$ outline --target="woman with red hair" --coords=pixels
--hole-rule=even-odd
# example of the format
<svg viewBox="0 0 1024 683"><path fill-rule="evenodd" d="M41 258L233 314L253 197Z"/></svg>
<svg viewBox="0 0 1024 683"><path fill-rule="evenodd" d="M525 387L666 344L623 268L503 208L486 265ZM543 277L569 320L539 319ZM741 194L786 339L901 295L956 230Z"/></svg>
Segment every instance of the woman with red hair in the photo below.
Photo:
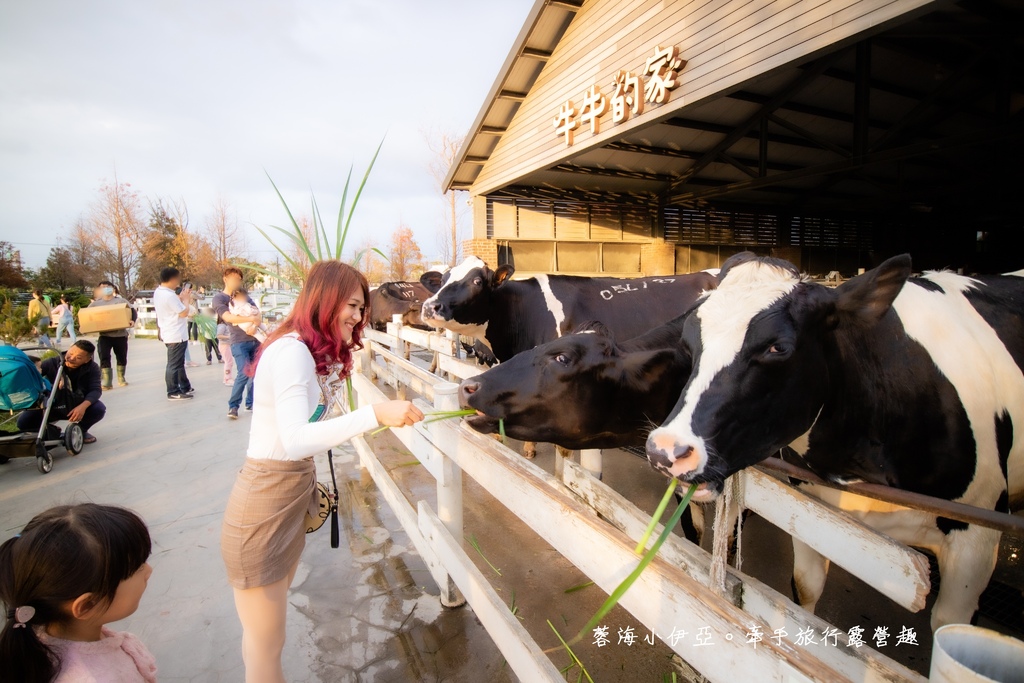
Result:
<svg viewBox="0 0 1024 683"><path fill-rule="evenodd" d="M247 456L230 496L222 528L221 548L243 630L242 647L247 683L284 683L281 656L285 641L286 597L304 545L306 512L315 516L317 508L314 456L380 425L402 427L423 420L423 415L410 401L388 401L345 413L345 380L352 368L352 350L362 348L359 338L368 318L365 309L369 294L366 277L347 264L332 260L315 262L288 318L265 340L255 361L254 406Z"/></svg>

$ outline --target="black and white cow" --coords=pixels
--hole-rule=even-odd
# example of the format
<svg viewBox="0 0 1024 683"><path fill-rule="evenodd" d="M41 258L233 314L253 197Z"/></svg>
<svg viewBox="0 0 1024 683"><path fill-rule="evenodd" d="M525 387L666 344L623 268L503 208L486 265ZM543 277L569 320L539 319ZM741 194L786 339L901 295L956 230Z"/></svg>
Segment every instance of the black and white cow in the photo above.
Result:
<svg viewBox="0 0 1024 683"><path fill-rule="evenodd" d="M478 415L467 418L468 424L481 433L496 433L501 418L507 436L521 440L553 443L568 449L603 449L629 446L642 447L652 426L664 421L675 404L689 374L690 358L678 348L684 317L680 317L634 339L618 343L603 323L586 323L575 332L527 350L477 376L464 380L460 387L460 404L478 411Z"/></svg>
<svg viewBox="0 0 1024 683"><path fill-rule="evenodd" d="M721 491L724 478L792 444L816 473L832 480L874 482L1003 512L1019 504L1024 493L1024 281L1023 273L972 278L939 271L912 279L910 256L895 257L833 290L807 281L790 263L745 253L724 263L718 288L703 298L684 322L682 344L693 360L691 374L671 415L647 440L648 459L658 469L685 482L701 484L697 499L711 500ZM995 565L1000 532L911 510L878 513L875 508L858 512L864 522L908 544L933 550L938 558L943 581L931 617L932 627L970 620ZM800 601L813 606L823 585L825 566L819 555L817 571L795 575ZM797 562L814 561L798 543Z"/></svg>
<svg viewBox="0 0 1024 683"><path fill-rule="evenodd" d="M715 286L715 276L707 272L680 275L629 279L542 275L519 281L510 280L515 268L505 265L493 271L478 257L469 257L463 263L447 272L435 294L423 304L421 317L426 324L476 338L488 345L498 360L504 362L516 354L571 332L584 322L599 319L618 338L627 339L640 335L675 318L687 310L702 292Z"/></svg>
<svg viewBox="0 0 1024 683"><path fill-rule="evenodd" d="M370 294L369 308L371 317L370 323L375 329L384 330L387 323L392 321L394 315L401 315L404 324L416 327L427 328L421 319L420 314L423 302L427 300L440 285L442 275L434 270L423 274L420 282L387 282L372 290Z"/></svg>

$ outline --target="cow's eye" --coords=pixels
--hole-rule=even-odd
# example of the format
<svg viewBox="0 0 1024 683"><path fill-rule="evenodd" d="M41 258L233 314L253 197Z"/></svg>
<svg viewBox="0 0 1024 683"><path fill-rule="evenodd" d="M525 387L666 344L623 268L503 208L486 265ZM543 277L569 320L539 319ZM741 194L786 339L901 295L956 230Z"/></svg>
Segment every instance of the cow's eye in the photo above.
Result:
<svg viewBox="0 0 1024 683"><path fill-rule="evenodd" d="M568 355L563 353L560 353L553 358L558 363L566 366L570 364L570 359Z"/></svg>
<svg viewBox="0 0 1024 683"><path fill-rule="evenodd" d="M480 277L476 277L475 279L474 277L473 283L475 286L479 286L482 284L482 280Z"/></svg>
<svg viewBox="0 0 1024 683"><path fill-rule="evenodd" d="M768 347L766 351L766 355L773 356L778 356L783 355L787 353L789 349L786 345L780 342L776 342Z"/></svg>

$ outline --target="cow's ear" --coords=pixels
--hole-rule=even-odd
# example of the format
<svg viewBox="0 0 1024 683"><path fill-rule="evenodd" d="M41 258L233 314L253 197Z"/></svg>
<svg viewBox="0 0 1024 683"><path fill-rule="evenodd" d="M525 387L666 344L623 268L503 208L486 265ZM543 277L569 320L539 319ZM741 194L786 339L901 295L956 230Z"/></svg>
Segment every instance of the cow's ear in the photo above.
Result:
<svg viewBox="0 0 1024 683"><path fill-rule="evenodd" d="M890 258L875 268L846 282L836 289L836 314L842 318L853 319L870 324L878 321L889 311L894 300L900 292L911 273L911 258L908 253Z"/></svg>
<svg viewBox="0 0 1024 683"><path fill-rule="evenodd" d="M442 273L435 271L429 271L422 274L419 281L426 289L432 293L436 293L440 289L442 282Z"/></svg>
<svg viewBox="0 0 1024 683"><path fill-rule="evenodd" d="M684 372L689 373L689 364L687 356L678 350L674 349L659 349L650 351L635 352L622 354L621 373L621 383L635 391L649 392L654 387L660 386L668 381L666 373L671 372Z"/></svg>
<svg viewBox="0 0 1024 683"><path fill-rule="evenodd" d="M492 277L492 288L498 288L511 278L515 271L514 267L510 265L502 265L495 270Z"/></svg>

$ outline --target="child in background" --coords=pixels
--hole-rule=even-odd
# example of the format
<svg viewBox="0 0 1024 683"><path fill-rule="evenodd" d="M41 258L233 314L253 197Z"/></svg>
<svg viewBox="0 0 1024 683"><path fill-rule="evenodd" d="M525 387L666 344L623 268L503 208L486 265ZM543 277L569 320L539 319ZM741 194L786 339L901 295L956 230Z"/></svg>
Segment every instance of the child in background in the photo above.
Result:
<svg viewBox="0 0 1024 683"><path fill-rule="evenodd" d="M212 354L215 353L219 363L224 363L219 344L218 336L215 332L213 339L206 336L206 327L200 328L200 335L202 339L206 358L206 365L212 365ZM216 319L216 314L212 308L206 307L202 312L203 316L207 318Z"/></svg>
<svg viewBox="0 0 1024 683"><path fill-rule="evenodd" d="M134 635L109 629L105 626L134 614L153 570L146 562L151 552L151 538L143 520L125 508L89 503L54 507L34 517L19 534L0 545L0 597L7 615L0 637L0 669L3 679L23 683L76 683L84 681L116 681L126 683L156 683L155 659Z"/></svg>
<svg viewBox="0 0 1024 683"><path fill-rule="evenodd" d="M231 349L229 324L220 321L217 325L217 333L216 333L220 355L225 365L223 383L229 386L233 385L232 369L234 364Z"/></svg>
<svg viewBox="0 0 1024 683"><path fill-rule="evenodd" d="M233 315L244 316L254 316L260 314L260 309L251 301L246 290L240 288L233 294L229 306L229 310ZM245 333L255 338L262 343L267 338L268 330L264 324L251 323L241 323L237 326L242 329Z"/></svg>

